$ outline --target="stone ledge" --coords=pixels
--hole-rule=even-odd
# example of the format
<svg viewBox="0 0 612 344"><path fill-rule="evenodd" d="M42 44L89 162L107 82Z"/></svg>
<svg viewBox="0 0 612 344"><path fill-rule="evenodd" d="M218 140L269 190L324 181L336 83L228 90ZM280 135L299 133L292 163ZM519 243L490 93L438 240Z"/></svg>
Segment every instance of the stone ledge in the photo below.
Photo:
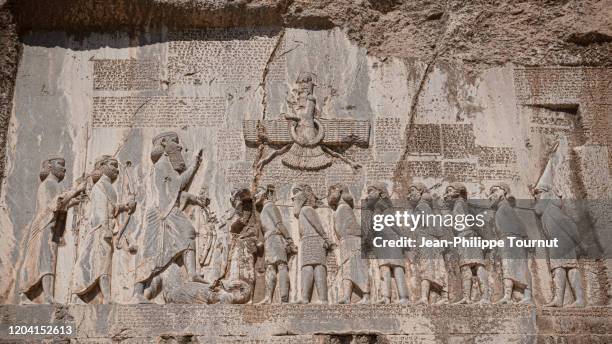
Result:
<svg viewBox="0 0 612 344"><path fill-rule="evenodd" d="M167 339L203 342L231 343L235 342L268 343L289 343L324 342L331 337L350 338L354 336L365 336L377 342L398 343L434 343L454 338L459 342L487 341L506 342L547 342L550 338L573 342L593 341L604 342L612 339L612 308L596 307L581 309L541 309L531 306L454 306L345 305L188 305L173 304L161 305L145 305L8 305L0 306L0 344L22 339L8 336L6 329L8 325L73 324L77 335L69 337L83 343L120 341L124 343L141 342L163 342Z"/></svg>

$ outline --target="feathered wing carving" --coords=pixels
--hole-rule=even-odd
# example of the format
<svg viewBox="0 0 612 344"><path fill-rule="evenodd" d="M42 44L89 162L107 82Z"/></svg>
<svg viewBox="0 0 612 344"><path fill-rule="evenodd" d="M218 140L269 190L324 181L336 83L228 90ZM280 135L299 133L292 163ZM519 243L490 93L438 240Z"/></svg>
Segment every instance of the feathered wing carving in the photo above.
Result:
<svg viewBox="0 0 612 344"><path fill-rule="evenodd" d="M328 146L341 146L354 144L359 146L366 147L369 145L370 128L370 122L366 120L328 119L320 119L319 121L323 124L325 135L322 144ZM243 123L243 134L246 143L250 145L257 145L265 138L268 143L275 145L285 145L293 142L290 132L291 121L283 120L245 120Z"/></svg>

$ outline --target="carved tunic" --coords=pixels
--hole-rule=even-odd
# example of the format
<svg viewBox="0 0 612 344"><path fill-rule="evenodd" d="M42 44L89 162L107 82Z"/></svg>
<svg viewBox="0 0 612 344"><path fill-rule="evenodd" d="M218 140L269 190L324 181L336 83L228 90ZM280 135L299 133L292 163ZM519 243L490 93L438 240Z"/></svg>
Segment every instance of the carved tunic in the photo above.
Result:
<svg viewBox="0 0 612 344"><path fill-rule="evenodd" d="M267 201L264 205L260 217L264 241L264 256L266 265L276 265L282 263L287 263L287 257L286 240L290 238L289 234L286 229L282 224L282 218L279 210L273 202Z"/></svg>
<svg viewBox="0 0 612 344"><path fill-rule="evenodd" d="M529 276L527 253L526 248L516 247L511 247L508 237L527 238L526 229L515 210L505 198L499 202L498 208L495 214L495 225L500 239L504 239L504 246L499 249L501 254L503 278L510 279L516 283L524 287L528 286Z"/></svg>
<svg viewBox="0 0 612 344"><path fill-rule="evenodd" d="M255 281L255 259L254 255L257 249L256 246L257 240L256 236L258 223L257 217L253 213L245 212L240 216L230 218L230 230L231 240L229 254L228 270L225 275L225 279L232 282L243 281L252 286Z"/></svg>
<svg viewBox="0 0 612 344"><path fill-rule="evenodd" d="M579 245L579 235L577 225L562 209L561 199L542 199L537 202L535 209L536 213L541 216L542 227L545 234L548 239L558 238L558 247L549 247L550 264L551 270L558 268L577 268L577 257L576 250Z"/></svg>
<svg viewBox="0 0 612 344"><path fill-rule="evenodd" d="M359 287L362 292L369 292L369 284L368 265L366 260L361 258L361 242L362 234L353 210L348 204L342 202L338 207L334 214L334 226L335 232L339 240L340 261L339 266L343 280L349 280Z"/></svg>
<svg viewBox="0 0 612 344"><path fill-rule="evenodd" d="M309 206L304 206L301 210L298 218L300 235L301 239L300 246L300 251L302 255L302 266L313 265L326 265L326 251L324 247L325 242L324 237L323 227L315 209Z"/></svg>
<svg viewBox="0 0 612 344"><path fill-rule="evenodd" d="M112 186L110 179L104 174L92 187L86 212L88 215L86 221L83 221L84 227L79 229L80 238L79 242L77 259L73 277L73 281L72 292L78 294L82 294L87 292L96 285L100 277L111 274L113 249L112 244L113 233L116 229L116 219L114 215L114 211L117 204L117 195Z"/></svg>
<svg viewBox="0 0 612 344"><path fill-rule="evenodd" d="M24 260L21 272L20 289L23 292L28 292L40 282L41 278L45 275L54 275L57 252L57 244L62 224L60 217L64 210L59 208L62 189L61 185L56 181L45 179L40 185L38 189L35 217L30 225L28 238L25 244Z"/></svg>
<svg viewBox="0 0 612 344"><path fill-rule="evenodd" d="M434 286L436 288L445 290L448 282L448 274L444 258L444 248L438 247L425 247L420 249L420 274L422 279L430 281ZM443 238L443 229L436 226L428 226L417 228L416 231L428 240L438 240ZM433 210L428 202L420 200L415 209L415 213L424 215L433 214Z"/></svg>
<svg viewBox="0 0 612 344"><path fill-rule="evenodd" d="M459 257L459 266L463 266L470 265L468 266L479 265L485 265L484 257L484 253L482 249L478 247L465 247L462 245L457 248ZM453 209L453 215L464 215L468 213L467 208L467 203L464 199L460 198L455 202ZM476 230L472 228L467 227L461 231L457 231L457 236L466 238L475 237L479 236Z"/></svg>
<svg viewBox="0 0 612 344"><path fill-rule="evenodd" d="M405 267L404 249L401 247L378 247L374 246L373 250L379 267L387 266L392 267ZM402 234L398 228L394 226L386 226L382 231L374 232L374 237L380 237L384 240L397 240L401 238ZM393 214L393 209L388 209L382 213L385 214Z"/></svg>
<svg viewBox="0 0 612 344"><path fill-rule="evenodd" d="M195 250L195 229L187 217L178 206L181 192L187 187L191 173L190 169L180 174L174 170L167 156L163 155L154 166L152 177L153 188L152 192L154 203L147 208L144 230L144 245L139 251L138 263L136 271L136 282L143 282L153 275L161 271L172 262L174 258L180 255L186 250L190 249Z"/></svg>

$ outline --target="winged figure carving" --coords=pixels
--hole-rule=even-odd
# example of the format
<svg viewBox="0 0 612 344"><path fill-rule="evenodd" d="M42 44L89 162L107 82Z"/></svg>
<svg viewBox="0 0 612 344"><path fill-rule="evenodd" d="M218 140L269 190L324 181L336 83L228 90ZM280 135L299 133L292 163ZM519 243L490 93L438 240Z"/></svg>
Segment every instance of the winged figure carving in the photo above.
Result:
<svg viewBox="0 0 612 344"><path fill-rule="evenodd" d="M250 146L258 146L262 144L281 147L259 161L258 167L262 167L281 154L283 164L293 169L308 170L319 170L330 166L335 158L339 159L356 169L361 166L333 149L336 148L344 148L354 145L368 148L370 132L370 122L366 120L332 119L316 118L316 100L313 94L314 84L312 74L308 73L300 77L297 82L297 86L288 100L290 114L284 114L284 119L272 120L243 120L243 133L246 144Z"/></svg>

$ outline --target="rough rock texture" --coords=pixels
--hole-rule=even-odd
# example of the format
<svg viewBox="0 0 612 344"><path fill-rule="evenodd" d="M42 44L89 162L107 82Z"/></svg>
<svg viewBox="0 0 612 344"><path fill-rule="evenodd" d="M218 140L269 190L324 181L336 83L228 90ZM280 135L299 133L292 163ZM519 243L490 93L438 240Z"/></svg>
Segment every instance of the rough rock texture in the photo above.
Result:
<svg viewBox="0 0 612 344"><path fill-rule="evenodd" d="M93 0L63 1L42 4L34 0L15 2L18 21L22 30L37 29L59 29L80 30L84 28L110 30L114 27L127 26L134 28L159 25L193 27L220 27L258 25L273 25L319 29L335 26L345 28L351 38L367 49L371 54L428 60L437 55L442 60L463 62L474 68L516 63L522 65L553 65L592 66L611 65L612 17L612 2L608 0L592 1L519 1L513 0L480 2L456 0L450 1L354 0L229 0L193 0L185 1L141 0L137 1L113 0L102 3Z"/></svg>
<svg viewBox="0 0 612 344"><path fill-rule="evenodd" d="M5 156L7 141L7 133L11 114L14 85L17 68L19 52L19 43L14 18L11 12L0 4L0 190L5 168ZM11 279L2 279L0 282L0 290L7 290L12 283ZM0 257L0 265L6 266L10 266L10 263L4 261L5 257ZM7 250L9 243L1 243L0 247ZM6 299L7 294L0 295L0 300Z"/></svg>
<svg viewBox="0 0 612 344"><path fill-rule="evenodd" d="M18 58L19 54L19 42L17 32L17 26L14 20L13 13L6 7L0 5L0 49L1 53L0 60L0 129L0 167L0 171L4 171L4 160L6 144L6 131L10 117L15 76L17 71Z"/></svg>
<svg viewBox="0 0 612 344"><path fill-rule="evenodd" d="M211 201L209 210L221 217L231 209L229 195L233 187L255 188L272 182L276 187L277 204L289 234L302 250L298 221L293 214L291 188L295 183L308 183L322 201L331 185L345 182L356 201L364 198L371 183L384 182L394 198L405 199L411 182L423 182L439 197L450 182L465 182L470 200L487 198L491 186L507 182L518 201L517 211L531 239L544 238L530 193L555 153L563 157L554 163L552 185L564 199L589 199L588 207L567 210L579 227L586 258L578 262L589 308L552 310L541 306L552 298L552 278L545 250L534 250L529 261L536 307L506 306L479 307L347 306L280 306L114 305L40 307L3 305L0 309L1 324L27 319L75 321L90 341L230 342L248 338L254 342L285 341L284 336L295 342L447 342L504 340L508 342L610 341L608 300L612 299L612 250L610 198L612 155L612 83L612 1L410 1L388 0L259 1L60 0L56 1L0 0L0 171L0 304L19 304L20 278L32 222L41 210L36 208L40 163L50 155L65 156L67 171L62 186L68 188L93 169L95 160L103 154L115 155L121 164L120 176L114 187L121 202L133 191L138 205L126 226L127 237L141 249L147 242L144 229L148 213L159 197L152 187L154 138L164 131L177 131L188 166L201 147L203 162L186 188L194 196L205 188ZM59 242L53 294L58 303L71 304L76 257L83 232L82 208L68 210L63 238ZM325 133L315 145L299 145L284 117L292 108L290 97L306 74L315 78L310 101L317 101L312 114ZM134 254L118 248L112 255L110 300L122 304L133 304L135 272L142 264ZM196 224L199 271L205 274L216 268L202 258L202 238L211 233L207 224L196 221L202 210L181 200L181 210ZM338 263L341 255L336 245L326 258L330 302L336 303L342 294ZM446 264L450 302L463 296L457 253L449 252ZM485 264L495 300L502 296L502 277L497 255L487 252ZM289 261L290 301L299 300L301 253ZM382 273L374 259L369 268L373 300L381 298ZM255 268L253 302L263 299L263 262L260 254ZM316 212L334 244L332 209L322 205ZM420 295L420 286L409 286L412 301ZM290 149L288 155L274 156L282 147ZM98 293L88 301L94 304L103 302ZM310 153L324 157L299 160ZM164 304L163 292L152 300ZM224 337L210 338L211 328ZM358 215L364 203L357 201L355 210ZM574 299L567 288L566 305ZM173 282L164 271L163 283Z"/></svg>
<svg viewBox="0 0 612 344"><path fill-rule="evenodd" d="M482 3L470 1L461 1L343 0L339 1L281 0L193 0L183 1L161 0L113 0L102 3L92 0L42 2L34 0L17 1L5 0L0 5L2 9L2 44L8 46L3 51L8 57L2 60L2 74L8 76L13 76L16 56L15 37L15 24L23 32L40 29L82 32L86 30L106 31L121 27L129 27L131 32L147 27L224 27L258 25L262 26L273 25L319 29L338 27L345 28L350 38L373 54L382 57L396 57L421 60L430 63L437 61L461 62L468 71L512 63L529 66L563 65L572 66L612 66L612 0L590 1L494 1ZM10 84L13 77L4 77L2 82ZM1 94L12 94L9 87Z"/></svg>

